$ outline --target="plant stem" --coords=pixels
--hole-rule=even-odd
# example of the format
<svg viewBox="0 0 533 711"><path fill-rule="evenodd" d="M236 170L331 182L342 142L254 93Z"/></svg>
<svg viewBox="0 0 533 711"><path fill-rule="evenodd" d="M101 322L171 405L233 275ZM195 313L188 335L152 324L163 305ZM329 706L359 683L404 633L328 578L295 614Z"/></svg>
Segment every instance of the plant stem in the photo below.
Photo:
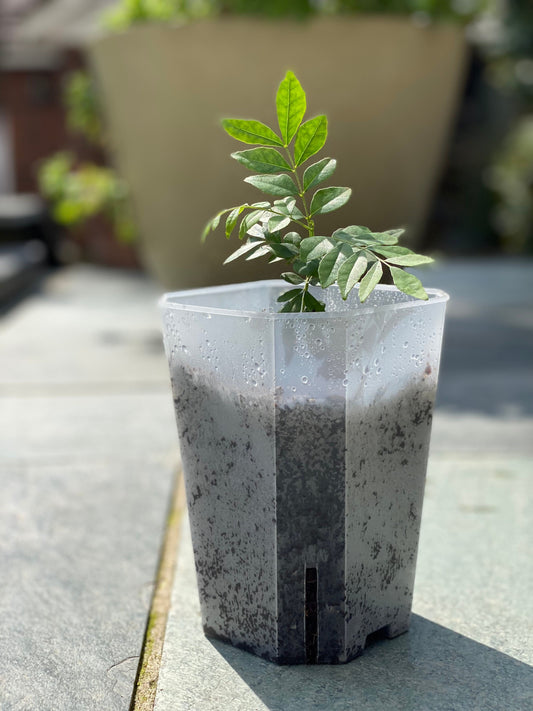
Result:
<svg viewBox="0 0 533 711"><path fill-rule="evenodd" d="M309 236L314 236L314 223L309 214L305 197L305 192L292 157L287 147L284 147L292 172L294 175L299 192L299 196L301 199L304 213L307 224L306 228L309 232Z"/></svg>

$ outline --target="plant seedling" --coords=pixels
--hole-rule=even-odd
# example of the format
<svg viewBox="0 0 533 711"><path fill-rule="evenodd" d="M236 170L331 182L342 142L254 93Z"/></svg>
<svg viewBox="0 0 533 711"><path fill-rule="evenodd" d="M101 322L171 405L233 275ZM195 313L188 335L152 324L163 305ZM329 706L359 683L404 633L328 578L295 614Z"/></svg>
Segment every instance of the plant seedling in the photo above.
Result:
<svg viewBox="0 0 533 711"><path fill-rule="evenodd" d="M288 71L278 88L276 102L279 133L257 120L224 119L221 124L228 134L239 141L257 147L232 153L231 157L256 173L243 179L274 199L222 209L205 227L203 239L225 219L225 234L228 239L238 226L238 235L243 244L224 261L228 263L240 257L249 260L265 256L269 262L285 261L291 269L280 276L293 287L280 296L281 312L325 311L325 305L309 292L309 285L328 288L336 284L344 300L359 283L359 299L363 303L388 271L399 290L418 299L428 300L428 296L419 279L402 268L433 262L430 257L417 254L398 243L404 228L375 232L366 227L351 225L337 229L329 236L315 235L315 219L320 215L339 209L350 199L351 189L347 187L315 187L331 177L336 167L336 160L327 157L304 167L324 146L329 131L326 115L319 115L302 123L306 110L306 94L293 72Z"/></svg>

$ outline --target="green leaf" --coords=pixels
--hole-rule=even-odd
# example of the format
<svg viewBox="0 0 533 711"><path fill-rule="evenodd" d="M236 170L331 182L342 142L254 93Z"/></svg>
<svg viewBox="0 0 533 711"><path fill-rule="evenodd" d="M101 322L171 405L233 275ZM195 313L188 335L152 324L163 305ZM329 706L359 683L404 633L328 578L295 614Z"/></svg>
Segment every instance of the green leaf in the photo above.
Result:
<svg viewBox="0 0 533 711"><path fill-rule="evenodd" d="M281 278L290 284L297 285L302 283L306 280L302 277L292 272L286 272L281 274Z"/></svg>
<svg viewBox="0 0 533 711"><path fill-rule="evenodd" d="M329 178L334 173L336 166L336 160L328 158L324 158L316 163L312 164L304 171L303 178L303 182L304 192L321 182Z"/></svg>
<svg viewBox="0 0 533 711"><path fill-rule="evenodd" d="M337 277L337 282L340 289L342 298L345 299L364 273L367 267L368 262L365 256L355 253L344 262L340 268Z"/></svg>
<svg viewBox="0 0 533 711"><path fill-rule="evenodd" d="M268 221L268 232L273 233L278 232L283 229L289 225L291 221L289 217L282 216L278 215L273 215Z"/></svg>
<svg viewBox="0 0 533 711"><path fill-rule="evenodd" d="M313 237L303 238L300 244L300 252L301 258L307 262L317 258L321 258L328 252L332 250L335 246L334 242L329 237L314 236Z"/></svg>
<svg viewBox="0 0 533 711"><path fill-rule="evenodd" d="M243 219L240 226L239 231L239 239L243 239L246 233L255 225L260 221L265 211L260 209L247 214Z"/></svg>
<svg viewBox="0 0 533 711"><path fill-rule="evenodd" d="M285 292L278 297L277 300L278 303L282 303L288 301L292 299L296 296L296 297L300 297L302 293L302 289L296 288L298 289L292 289Z"/></svg>
<svg viewBox="0 0 533 711"><path fill-rule="evenodd" d="M226 223L225 230L226 238L229 238L235 227L237 222L240 215L248 206L247 204L243 204L243 205L235 207L229 214L227 218Z"/></svg>
<svg viewBox="0 0 533 711"><path fill-rule="evenodd" d="M253 240L249 240L235 251L231 255L227 257L223 264L227 264L244 255L252 251L258 249L262 245L264 245L264 241L253 237Z"/></svg>
<svg viewBox="0 0 533 711"><path fill-rule="evenodd" d="M273 148L255 148L243 151L231 153L231 157L251 170L264 174L270 174L277 173L281 171L291 171L291 167L279 152Z"/></svg>
<svg viewBox="0 0 533 711"><path fill-rule="evenodd" d="M266 255L271 254L270 249L268 245L263 244L255 251L248 255L245 259L246 261L250 261L254 259L259 258Z"/></svg>
<svg viewBox="0 0 533 711"><path fill-rule="evenodd" d="M361 282L359 292L359 299L362 304L368 297L380 280L383 274L383 270L380 262L378 260L369 270Z"/></svg>
<svg viewBox="0 0 533 711"><path fill-rule="evenodd" d="M328 124L326 115L321 115L307 121L299 128L296 139L294 149L294 159L296 167L300 165L313 155L317 153L324 145L327 137L327 126Z"/></svg>
<svg viewBox="0 0 533 711"><path fill-rule="evenodd" d="M261 122L253 120L235 119L222 119L222 126L227 133L234 138L244 143L248 144L266 146L283 146L283 141L267 126Z"/></svg>
<svg viewBox="0 0 533 711"><path fill-rule="evenodd" d="M376 232L372 234L376 242L386 245L396 245L398 241L398 237L396 234L392 234L387 232Z"/></svg>
<svg viewBox="0 0 533 711"><path fill-rule="evenodd" d="M408 254L390 257L389 257L386 262L401 266L417 266L435 261L430 257L425 256L413 253Z"/></svg>
<svg viewBox="0 0 533 711"><path fill-rule="evenodd" d="M298 190L292 179L286 174L283 173L278 175L264 175L250 176L244 179L244 181L256 187L267 194L283 197L293 195L298 195Z"/></svg>
<svg viewBox="0 0 533 711"><path fill-rule="evenodd" d="M421 300L428 300L428 295L419 279L413 275L399 268L392 266L389 267L395 286L402 292Z"/></svg>
<svg viewBox="0 0 533 711"><path fill-rule="evenodd" d="M208 235L210 231L214 231L218 226L221 218L225 213L230 212L234 208L229 208L221 211L214 216L207 224L202 232L201 241L205 241L205 240Z"/></svg>
<svg viewBox="0 0 533 711"><path fill-rule="evenodd" d="M321 312L325 311L325 303L318 300L311 294L307 291L304 296L304 304L306 307L305 311L317 312Z"/></svg>
<svg viewBox="0 0 533 711"><path fill-rule="evenodd" d="M330 187L317 190L313 196L311 203L310 210L310 215L319 214L324 214L335 210L343 206L349 200L351 193L351 189L343 187Z"/></svg>
<svg viewBox="0 0 533 711"><path fill-rule="evenodd" d="M406 228L395 228L397 229L387 230L386 233L387 234L397 237L398 239L406 232Z"/></svg>
<svg viewBox="0 0 533 711"><path fill-rule="evenodd" d="M279 127L286 147L289 145L300 125L306 110L306 95L294 73L289 70L279 86L276 98L276 104Z"/></svg>
<svg viewBox="0 0 533 711"><path fill-rule="evenodd" d="M329 251L320 261L318 272L319 277L322 288L326 288L335 282L340 268L346 260L352 253L351 247L342 244Z"/></svg>
<svg viewBox="0 0 533 711"><path fill-rule="evenodd" d="M299 266L299 260L294 260L293 265L294 268L297 268L297 271L302 275L306 277L311 277L318 278L319 259L312 259L307 263L302 266ZM296 266L298 262L298 268Z"/></svg>
<svg viewBox="0 0 533 711"><path fill-rule="evenodd" d="M357 239L361 237L365 237L372 234L372 231L368 227L353 225L344 227L337 230L333 233L333 237L341 234L343 235L347 235L355 239Z"/></svg>
<svg viewBox="0 0 533 711"><path fill-rule="evenodd" d="M412 251L406 247L398 246L382 246L378 244L373 244L372 247L373 250L383 256L388 257L395 257L401 255L405 255L412 254Z"/></svg>
<svg viewBox="0 0 533 711"><path fill-rule="evenodd" d="M305 216L301 212L296 206L296 199L293 197L286 197L281 200L275 200L273 206L276 211L291 218L295 220L301 219Z"/></svg>
<svg viewBox="0 0 533 711"><path fill-rule="evenodd" d="M277 257L281 259L290 260L294 255L298 254L298 248L291 244L271 243L270 242L269 246L272 253Z"/></svg>
<svg viewBox="0 0 533 711"><path fill-rule="evenodd" d="M281 313L294 312L299 312L301 305L302 298L301 300L301 295L299 295L286 302L279 312Z"/></svg>
<svg viewBox="0 0 533 711"><path fill-rule="evenodd" d="M289 232L284 235L283 240L285 242L287 242L293 244L298 247L299 247L300 244L302 240L301 236L298 233L294 232Z"/></svg>

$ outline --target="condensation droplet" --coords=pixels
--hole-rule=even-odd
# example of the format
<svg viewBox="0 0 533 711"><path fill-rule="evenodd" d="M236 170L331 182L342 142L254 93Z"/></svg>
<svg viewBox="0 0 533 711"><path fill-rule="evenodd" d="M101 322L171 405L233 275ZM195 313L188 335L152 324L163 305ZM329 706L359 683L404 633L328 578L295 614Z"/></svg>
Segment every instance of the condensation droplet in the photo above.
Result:
<svg viewBox="0 0 533 711"><path fill-rule="evenodd" d="M308 377L306 376L302 376L301 378L301 382L305 384L309 383L308 382Z"/></svg>
<svg viewBox="0 0 533 711"><path fill-rule="evenodd" d="M348 384L348 379L346 378L342 381L342 384L345 388Z"/></svg>

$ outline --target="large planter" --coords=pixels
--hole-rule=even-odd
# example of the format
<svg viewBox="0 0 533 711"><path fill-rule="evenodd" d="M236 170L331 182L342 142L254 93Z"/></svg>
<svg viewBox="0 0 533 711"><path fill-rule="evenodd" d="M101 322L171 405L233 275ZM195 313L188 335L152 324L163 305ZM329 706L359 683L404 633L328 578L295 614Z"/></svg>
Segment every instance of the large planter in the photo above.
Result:
<svg viewBox="0 0 533 711"><path fill-rule="evenodd" d="M389 638L408 630L432 415L447 294L429 289L429 302L415 301L391 287L379 286L363 306L354 291L345 304L331 288L320 294L327 299L327 313L277 314L276 298L287 286L279 280L167 294L163 299L164 331L175 405L205 633L279 663L333 663L349 661L363 651L367 636L381 629Z"/></svg>
<svg viewBox="0 0 533 711"><path fill-rule="evenodd" d="M340 224L363 224L377 230L409 225L414 241L424 224L441 165L463 75L466 47L462 29L454 25L416 26L407 18L362 15L312 19L308 22L254 20L234 17L173 27L145 26L99 40L92 48L92 61L102 88L110 135L119 169L130 186L141 234L140 250L146 264L168 290L265 277L264 265L235 262L222 268L222 261L234 248L223 239L212 238L208 249L200 243L201 230L214 213L226 206L263 198L257 190L241 181L247 172L227 156L236 146L222 130L217 119L226 116L255 117L276 126L273 100L274 88L288 67L295 71L312 100L307 114L327 113L331 129L326 152L339 161L334 184L353 187L353 198L338 216L320 218L320 234L328 234Z"/></svg>

